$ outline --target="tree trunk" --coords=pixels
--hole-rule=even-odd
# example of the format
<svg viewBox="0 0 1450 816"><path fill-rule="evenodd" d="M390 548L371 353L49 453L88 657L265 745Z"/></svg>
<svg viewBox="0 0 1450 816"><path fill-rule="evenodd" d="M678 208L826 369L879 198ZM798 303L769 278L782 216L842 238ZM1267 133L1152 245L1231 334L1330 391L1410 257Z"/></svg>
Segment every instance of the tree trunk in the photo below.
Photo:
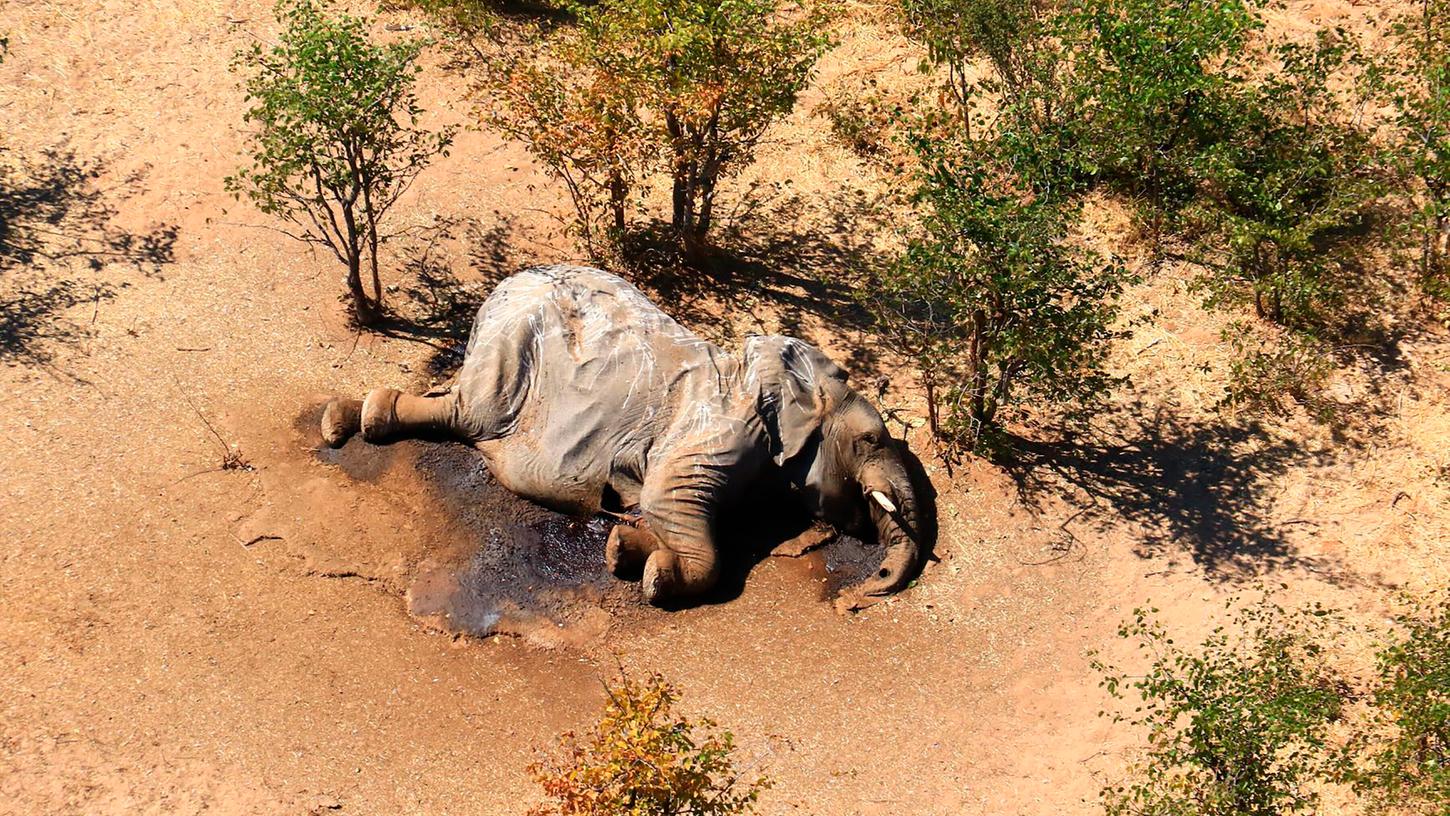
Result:
<svg viewBox="0 0 1450 816"><path fill-rule="evenodd" d="M361 326L375 325L379 318L376 304L369 300L362 282L362 242L354 212L350 206L344 206L343 211L346 233L346 256L348 267L347 284L353 300L355 318Z"/></svg>
<svg viewBox="0 0 1450 816"><path fill-rule="evenodd" d="M378 240L375 226L369 229L369 259L372 289L372 302L377 312L382 313L383 300L380 283L378 253Z"/></svg>
<svg viewBox="0 0 1450 816"><path fill-rule="evenodd" d="M349 248L347 283L353 304L354 315L359 325L366 326L374 325L379 317L375 305L369 298L363 286L361 274L362 260L356 249Z"/></svg>
<svg viewBox="0 0 1450 816"><path fill-rule="evenodd" d="M373 305L377 313L381 313L383 301L379 272L379 247L378 224L379 216L374 210L369 189L365 179L362 191L364 210L364 223L366 234L371 280Z"/></svg>
<svg viewBox="0 0 1450 816"><path fill-rule="evenodd" d="M628 190L621 174L616 170L611 172L609 181L610 203L613 219L613 228L616 234L615 240L622 240L626 230L626 205Z"/></svg>
<svg viewBox="0 0 1450 816"><path fill-rule="evenodd" d="M666 111L665 118L667 132L670 138L672 155L671 162L672 188L672 226L677 235L683 233L686 228L689 211L688 163L681 124L673 111Z"/></svg>
<svg viewBox="0 0 1450 816"><path fill-rule="evenodd" d="M689 160L682 156L677 159L674 181L674 203L673 225L677 240L684 246L688 255L695 225L695 205L694 168Z"/></svg>
<svg viewBox="0 0 1450 816"><path fill-rule="evenodd" d="M702 249L706 244L706 238L712 222L714 197L718 170L713 164L707 164L699 180L699 202L698 213L694 221L694 240Z"/></svg>
<svg viewBox="0 0 1450 816"><path fill-rule="evenodd" d="M974 436L979 436L981 429L990 419L986 412L987 375L985 326L986 318L984 311L978 308L972 315L969 349L970 381L970 415L977 427L973 429Z"/></svg>

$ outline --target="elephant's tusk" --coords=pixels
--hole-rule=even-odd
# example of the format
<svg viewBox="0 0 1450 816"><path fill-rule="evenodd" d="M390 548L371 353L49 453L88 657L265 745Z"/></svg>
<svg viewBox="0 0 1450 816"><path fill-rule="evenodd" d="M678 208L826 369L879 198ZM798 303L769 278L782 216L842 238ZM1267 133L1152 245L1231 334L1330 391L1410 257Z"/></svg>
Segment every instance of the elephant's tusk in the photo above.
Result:
<svg viewBox="0 0 1450 816"><path fill-rule="evenodd" d="M896 514L897 508L893 502L882 492L878 490L871 490L869 494L888 514Z"/></svg>

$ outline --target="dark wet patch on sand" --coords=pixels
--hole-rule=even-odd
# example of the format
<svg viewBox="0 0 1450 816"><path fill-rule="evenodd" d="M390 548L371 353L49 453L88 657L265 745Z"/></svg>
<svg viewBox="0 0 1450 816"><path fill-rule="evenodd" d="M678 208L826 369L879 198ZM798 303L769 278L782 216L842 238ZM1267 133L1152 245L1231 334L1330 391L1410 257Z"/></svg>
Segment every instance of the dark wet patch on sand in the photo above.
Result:
<svg viewBox="0 0 1450 816"><path fill-rule="evenodd" d="M601 641L613 621L669 614L644 607L637 584L614 579L604 565L604 543L615 520L606 516L578 518L550 510L516 496L495 482L479 453L461 443L413 441L377 446L356 438L336 450L317 444L317 459L337 468L350 479L382 487L413 488L424 501L414 513L426 554L404 578L408 611L423 624L440 631L476 637L509 634L543 646L581 646ZM791 562L783 571L793 588L804 582L818 590L799 594L803 603L833 600L841 589L866 579L881 561L882 547L844 534L799 559L777 559ZM738 595L750 573L793 521L784 519L785 509L775 507L753 518L780 516L782 520L747 524L724 531L728 571L738 579L704 603L726 602ZM296 430L319 442L316 426L321 406L308 410L293 423Z"/></svg>

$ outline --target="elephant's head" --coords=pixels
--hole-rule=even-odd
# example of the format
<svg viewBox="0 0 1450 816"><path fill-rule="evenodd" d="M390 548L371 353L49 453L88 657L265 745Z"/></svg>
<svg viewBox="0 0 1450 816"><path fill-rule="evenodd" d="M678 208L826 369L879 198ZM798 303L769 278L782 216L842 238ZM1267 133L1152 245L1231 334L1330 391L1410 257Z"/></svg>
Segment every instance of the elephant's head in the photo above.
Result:
<svg viewBox="0 0 1450 816"><path fill-rule="evenodd" d="M771 455L815 515L844 530L860 530L869 523L887 550L877 573L855 590L863 597L882 596L898 591L913 577L923 553L927 505L917 493L900 446L892 439L877 409L847 384L845 372L816 348L790 337L752 337L745 352L749 370L760 390L760 409L772 446Z"/></svg>

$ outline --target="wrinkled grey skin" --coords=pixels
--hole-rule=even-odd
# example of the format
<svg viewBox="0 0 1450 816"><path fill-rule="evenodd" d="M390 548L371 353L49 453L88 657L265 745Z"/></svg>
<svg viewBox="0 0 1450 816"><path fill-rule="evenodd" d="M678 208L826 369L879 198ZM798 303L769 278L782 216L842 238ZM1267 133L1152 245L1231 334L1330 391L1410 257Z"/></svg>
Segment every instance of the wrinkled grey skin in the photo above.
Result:
<svg viewBox="0 0 1450 816"><path fill-rule="evenodd" d="M475 445L500 483L523 497L572 513L618 512L634 522L617 525L608 540L608 563L618 575L643 568L644 595L655 604L691 599L710 589L719 576L716 523L758 479L784 480L815 516L845 530L869 518L888 550L879 571L854 592L861 599L894 593L908 582L920 556L917 496L877 410L846 384L846 373L813 346L785 336L751 336L738 359L681 327L629 283L602 270L551 265L523 271L501 282L477 314L459 379L443 396L419 397L376 388L364 400L332 399L323 414L323 438L336 447L357 431L374 443L422 433L454 435ZM869 495L879 490L894 512Z"/></svg>

